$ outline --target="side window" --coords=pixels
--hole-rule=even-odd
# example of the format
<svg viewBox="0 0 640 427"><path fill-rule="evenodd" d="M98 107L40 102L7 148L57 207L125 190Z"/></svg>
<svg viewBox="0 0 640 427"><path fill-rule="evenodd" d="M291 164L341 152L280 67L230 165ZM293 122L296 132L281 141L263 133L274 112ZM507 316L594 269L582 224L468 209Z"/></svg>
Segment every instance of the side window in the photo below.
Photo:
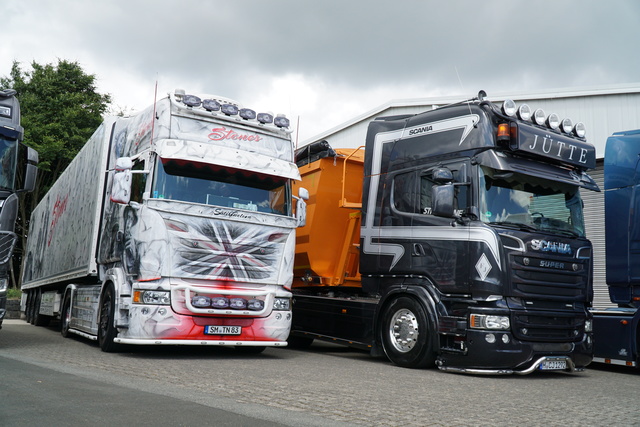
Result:
<svg viewBox="0 0 640 427"><path fill-rule="evenodd" d="M145 190L147 175L146 173L132 173L131 192L131 200L136 202L141 203L143 198L143 194ZM132 171L140 171L144 170L144 161L138 160L133 164Z"/></svg>
<svg viewBox="0 0 640 427"><path fill-rule="evenodd" d="M414 170L412 172L396 175L393 180L393 197L392 202L395 209L401 212L410 213L419 213L419 207L417 206L416 197L415 197L417 188L416 183L416 174Z"/></svg>

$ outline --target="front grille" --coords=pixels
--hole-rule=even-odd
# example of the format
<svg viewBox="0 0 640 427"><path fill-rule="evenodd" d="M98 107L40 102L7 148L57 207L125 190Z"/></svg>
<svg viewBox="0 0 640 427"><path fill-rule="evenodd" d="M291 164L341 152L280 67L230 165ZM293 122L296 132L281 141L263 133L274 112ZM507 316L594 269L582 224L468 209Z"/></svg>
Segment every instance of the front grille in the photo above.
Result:
<svg viewBox="0 0 640 427"><path fill-rule="evenodd" d="M517 255L510 255L510 260L513 295L528 298L551 299L561 301L586 301L588 288L588 274L590 267L587 260L571 258L545 258Z"/></svg>
<svg viewBox="0 0 640 427"><path fill-rule="evenodd" d="M572 311L564 313L552 312L536 312L526 311L522 312L514 311L512 319L513 334L519 339L526 341L561 342L574 341L580 341L584 332L585 314Z"/></svg>

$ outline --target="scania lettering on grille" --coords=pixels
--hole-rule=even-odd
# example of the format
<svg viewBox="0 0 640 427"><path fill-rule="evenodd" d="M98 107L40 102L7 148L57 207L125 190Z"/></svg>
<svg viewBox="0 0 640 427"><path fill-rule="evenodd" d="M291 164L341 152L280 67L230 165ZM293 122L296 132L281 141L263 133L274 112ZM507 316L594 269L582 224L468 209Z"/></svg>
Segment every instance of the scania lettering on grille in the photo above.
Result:
<svg viewBox="0 0 640 427"><path fill-rule="evenodd" d="M531 249L536 251L557 253L562 254L571 254L572 250L570 244L548 241L544 240L534 239L531 242Z"/></svg>

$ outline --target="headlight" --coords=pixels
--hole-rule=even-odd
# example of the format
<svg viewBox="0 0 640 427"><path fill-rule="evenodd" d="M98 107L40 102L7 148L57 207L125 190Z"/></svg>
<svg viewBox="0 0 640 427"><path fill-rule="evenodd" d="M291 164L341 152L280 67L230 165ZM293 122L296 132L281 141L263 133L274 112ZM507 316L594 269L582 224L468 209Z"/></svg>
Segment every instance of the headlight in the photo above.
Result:
<svg viewBox="0 0 640 427"><path fill-rule="evenodd" d="M147 304L170 305L170 291L142 291L141 300L142 303Z"/></svg>
<svg viewBox="0 0 640 427"><path fill-rule="evenodd" d="M593 327L592 320L586 320L585 323L585 332L591 332L593 331Z"/></svg>
<svg viewBox="0 0 640 427"><path fill-rule="evenodd" d="M0 279L0 292L4 292L7 290L8 286L8 279L4 278L6 279Z"/></svg>
<svg viewBox="0 0 640 427"><path fill-rule="evenodd" d="M470 327L476 329L493 329L506 330L510 329L510 322L509 317L505 316L490 315L472 314L470 316Z"/></svg>
<svg viewBox="0 0 640 427"><path fill-rule="evenodd" d="M274 303L273 310L287 311L290 310L290 299L288 298L275 298Z"/></svg>

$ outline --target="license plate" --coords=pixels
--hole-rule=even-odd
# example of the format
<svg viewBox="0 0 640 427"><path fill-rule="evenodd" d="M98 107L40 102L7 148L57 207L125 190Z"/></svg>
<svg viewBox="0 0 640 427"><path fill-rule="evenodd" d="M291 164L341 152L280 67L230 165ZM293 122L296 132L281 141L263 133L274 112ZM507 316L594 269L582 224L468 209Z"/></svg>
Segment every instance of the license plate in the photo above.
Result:
<svg viewBox="0 0 640 427"><path fill-rule="evenodd" d="M567 364L566 360L556 360L558 361L546 360L548 361L543 361L540 365L539 369L542 370L566 370L567 368Z"/></svg>
<svg viewBox="0 0 640 427"><path fill-rule="evenodd" d="M238 326L205 326L205 330L204 333L208 335L240 335L242 332L242 327Z"/></svg>

